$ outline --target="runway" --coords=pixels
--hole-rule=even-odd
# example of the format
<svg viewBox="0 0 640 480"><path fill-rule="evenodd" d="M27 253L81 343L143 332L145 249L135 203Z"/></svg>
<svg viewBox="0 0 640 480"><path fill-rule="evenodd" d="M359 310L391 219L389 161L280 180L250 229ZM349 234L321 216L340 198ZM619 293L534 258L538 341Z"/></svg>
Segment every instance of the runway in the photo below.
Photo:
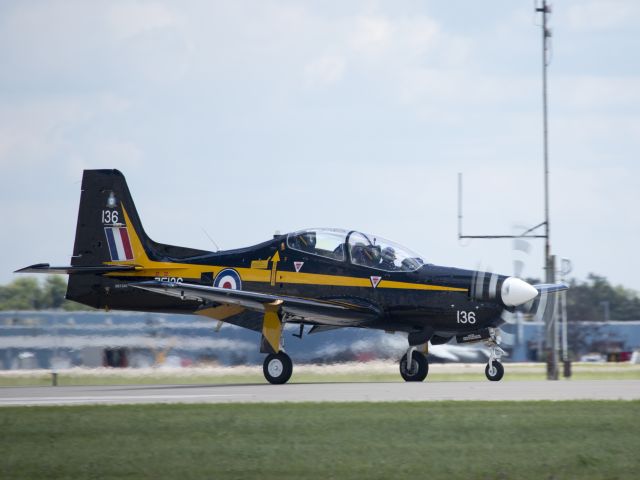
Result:
<svg viewBox="0 0 640 480"><path fill-rule="evenodd" d="M51 387L0 387L0 406L149 404L154 403L251 403L274 402L374 402L468 400L488 401L565 400L640 400L640 380L596 380L591 381L550 381L474 382L375 383L316 383L312 384L296 383L284 385L255 384L167 385L81 386Z"/></svg>

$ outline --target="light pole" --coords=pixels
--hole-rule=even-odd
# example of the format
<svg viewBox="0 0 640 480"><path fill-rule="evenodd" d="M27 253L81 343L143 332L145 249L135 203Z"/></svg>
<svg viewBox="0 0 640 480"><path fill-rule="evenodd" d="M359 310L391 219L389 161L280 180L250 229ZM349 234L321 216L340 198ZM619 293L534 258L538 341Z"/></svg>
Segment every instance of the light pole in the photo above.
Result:
<svg viewBox="0 0 640 480"><path fill-rule="evenodd" d="M549 46L548 41L551 36L551 32L547 25L547 18L551 11L551 7L546 0L541 0L541 5L536 7L536 12L542 13L542 85L543 107L543 147L544 169L544 202L545 218L544 222L545 228L545 251L544 255L545 277L547 283L555 283L555 265L551 254L549 208L549 160L548 137L548 120L547 69L549 62ZM550 315L545 319L547 336L547 379L552 380L557 380L559 376L558 371L558 360L557 337L554 333L556 329L555 323L557 315Z"/></svg>
<svg viewBox="0 0 640 480"><path fill-rule="evenodd" d="M518 238L545 238L544 263L545 279L546 283L555 283L555 263L551 254L549 208L549 162L548 139L547 78L547 67L549 63L549 40L551 36L551 32L547 25L548 16L551 12L551 6L547 4L547 0L536 0L535 12L542 14L542 60L543 136L544 184L544 221L526 230L519 235L462 235L462 173L458 174L458 239L495 239ZM544 316L546 338L547 380L558 380L558 341L555 332L556 327L555 316L552 311L552 314ZM544 234L537 234L536 230L544 226Z"/></svg>
<svg viewBox="0 0 640 480"><path fill-rule="evenodd" d="M544 260L546 283L553 283L554 279L554 270L551 265L550 227L549 214L549 183L548 138L547 76L548 56L548 40L551 36L551 32L547 25L547 17L551 12L551 6L547 4L546 0L542 0L541 6L536 8L536 12L542 13L542 84L543 106L543 147L544 169L544 195L545 255Z"/></svg>

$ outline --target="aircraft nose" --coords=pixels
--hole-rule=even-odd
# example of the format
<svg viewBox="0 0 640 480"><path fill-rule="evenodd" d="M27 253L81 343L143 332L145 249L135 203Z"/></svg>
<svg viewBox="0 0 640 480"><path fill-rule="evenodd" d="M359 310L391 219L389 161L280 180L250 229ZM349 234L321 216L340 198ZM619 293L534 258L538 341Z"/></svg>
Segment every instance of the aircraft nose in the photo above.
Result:
<svg viewBox="0 0 640 480"><path fill-rule="evenodd" d="M507 306L513 307L521 305L533 299L538 295L538 291L533 286L518 278L514 277L509 277L502 283L501 294L502 302Z"/></svg>

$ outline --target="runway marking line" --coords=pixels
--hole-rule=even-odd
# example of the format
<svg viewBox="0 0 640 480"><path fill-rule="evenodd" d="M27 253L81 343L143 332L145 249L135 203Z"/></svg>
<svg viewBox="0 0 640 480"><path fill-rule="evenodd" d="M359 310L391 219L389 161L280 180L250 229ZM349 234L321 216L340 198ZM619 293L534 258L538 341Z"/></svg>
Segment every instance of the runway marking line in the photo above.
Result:
<svg viewBox="0 0 640 480"><path fill-rule="evenodd" d="M194 394L192 395L158 395L114 396L104 396L98 397L88 396L48 397L37 398L29 397L17 397L0 399L1 405L51 403L69 403L88 402L106 402L124 400L144 400L151 399L164 400L208 398L231 397L241 397L254 396L251 394Z"/></svg>

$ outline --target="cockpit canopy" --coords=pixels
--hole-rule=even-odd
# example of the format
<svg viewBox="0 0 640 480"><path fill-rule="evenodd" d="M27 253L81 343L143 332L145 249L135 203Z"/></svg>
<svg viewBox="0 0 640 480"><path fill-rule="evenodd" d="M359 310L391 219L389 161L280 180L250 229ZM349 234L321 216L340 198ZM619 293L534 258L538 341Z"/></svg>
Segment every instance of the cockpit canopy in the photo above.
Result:
<svg viewBox="0 0 640 480"><path fill-rule="evenodd" d="M425 263L419 255L407 248L378 236L359 232L336 229L319 228L302 230L288 234L287 239L288 248L338 261L349 261L353 264L393 272L408 272L417 270Z"/></svg>

